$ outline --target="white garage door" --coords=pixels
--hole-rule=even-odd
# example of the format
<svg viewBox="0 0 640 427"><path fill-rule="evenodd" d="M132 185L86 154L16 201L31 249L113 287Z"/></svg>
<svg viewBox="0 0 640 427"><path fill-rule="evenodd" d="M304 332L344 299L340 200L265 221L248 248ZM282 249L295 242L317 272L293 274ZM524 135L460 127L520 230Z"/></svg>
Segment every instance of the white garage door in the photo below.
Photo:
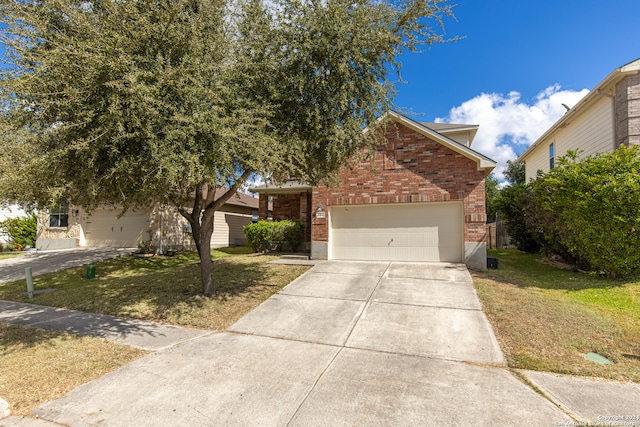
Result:
<svg viewBox="0 0 640 427"><path fill-rule="evenodd" d="M87 246L94 247L137 247L140 242L151 240L150 239L149 229L150 225L150 214L145 212L140 212L130 211L120 218L117 217L120 211L108 209L96 209L87 219L84 224L85 237Z"/></svg>
<svg viewBox="0 0 640 427"><path fill-rule="evenodd" d="M330 209L330 259L358 260L423 261L446 262L462 262L464 254L463 249L463 210L461 202L447 202L443 203L422 203L355 206L335 206Z"/></svg>

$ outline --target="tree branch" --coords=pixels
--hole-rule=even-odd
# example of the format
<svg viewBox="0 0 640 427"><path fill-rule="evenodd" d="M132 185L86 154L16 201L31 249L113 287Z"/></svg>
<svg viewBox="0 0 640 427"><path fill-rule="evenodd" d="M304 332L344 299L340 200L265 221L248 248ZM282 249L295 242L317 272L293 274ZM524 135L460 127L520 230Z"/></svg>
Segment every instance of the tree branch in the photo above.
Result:
<svg viewBox="0 0 640 427"><path fill-rule="evenodd" d="M203 194L204 186L207 185L203 182L197 185L195 192L195 197L193 205L193 210L191 215L193 220L195 220L194 216L196 212L199 217L201 210L202 212L203 196L202 192Z"/></svg>
<svg viewBox="0 0 640 427"><path fill-rule="evenodd" d="M227 192L217 199L210 204L205 207L205 211L210 209L217 210L232 197L235 195L239 187L246 181L253 171L251 170L245 170L244 172L234 183L227 191Z"/></svg>

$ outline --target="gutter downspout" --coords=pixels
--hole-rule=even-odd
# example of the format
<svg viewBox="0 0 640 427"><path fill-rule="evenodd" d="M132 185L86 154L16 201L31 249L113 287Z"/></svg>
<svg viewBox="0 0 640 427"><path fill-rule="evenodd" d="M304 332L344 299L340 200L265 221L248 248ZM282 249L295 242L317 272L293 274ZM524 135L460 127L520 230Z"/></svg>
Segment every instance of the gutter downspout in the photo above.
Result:
<svg viewBox="0 0 640 427"><path fill-rule="evenodd" d="M613 150L617 149L619 146L617 127L618 125L618 120L616 106L616 96L603 92L600 88L595 92L599 95L607 97L611 99L611 103L613 122ZM615 86L614 89L615 92Z"/></svg>

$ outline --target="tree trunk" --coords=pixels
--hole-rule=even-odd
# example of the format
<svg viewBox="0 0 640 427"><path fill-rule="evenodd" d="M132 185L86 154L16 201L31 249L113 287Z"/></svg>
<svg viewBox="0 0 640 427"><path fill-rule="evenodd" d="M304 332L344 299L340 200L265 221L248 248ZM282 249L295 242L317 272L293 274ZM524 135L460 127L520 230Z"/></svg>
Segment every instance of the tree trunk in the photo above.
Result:
<svg viewBox="0 0 640 427"><path fill-rule="evenodd" d="M187 219L192 228L192 235L199 255L200 261L201 277L204 296L211 296L215 290L212 278L211 241L214 228L214 220L215 212L235 194L239 187L248 177L252 172L247 169L221 197L215 200L215 193L216 187L205 183L199 184L196 189L193 205L193 209L189 212L182 206L176 204L178 210L183 217Z"/></svg>
<svg viewBox="0 0 640 427"><path fill-rule="evenodd" d="M200 258L201 280L202 280L203 292L205 296L211 296L214 292L214 287L212 277L211 240L213 231L213 213L212 211L210 220L205 223L206 213L203 217L203 222L199 234L199 244L196 244Z"/></svg>
<svg viewBox="0 0 640 427"><path fill-rule="evenodd" d="M201 278L203 289L204 296L211 296L214 292L214 287L212 277L211 242L214 226L214 220L215 210L211 207L202 211L197 209L195 205L191 214L181 212L191 225L192 229L192 234L200 259Z"/></svg>

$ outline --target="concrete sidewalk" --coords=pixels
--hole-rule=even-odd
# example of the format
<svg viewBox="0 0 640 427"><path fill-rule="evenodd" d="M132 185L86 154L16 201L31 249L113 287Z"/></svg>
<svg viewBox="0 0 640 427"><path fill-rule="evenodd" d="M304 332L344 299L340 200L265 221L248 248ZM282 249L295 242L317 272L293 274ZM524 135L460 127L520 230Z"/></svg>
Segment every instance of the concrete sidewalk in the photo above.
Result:
<svg viewBox="0 0 640 427"><path fill-rule="evenodd" d="M0 322L60 331L82 335L89 335L137 348L155 351L170 347L186 341L213 333L213 331L201 330L156 323L83 312L0 300Z"/></svg>
<svg viewBox="0 0 640 427"><path fill-rule="evenodd" d="M542 391L545 397L511 374L481 308L466 267L453 264L326 262L319 264L230 327L228 331L179 338L172 343L157 344L158 351L35 409L34 414L50 422L12 417L0 420L0 425L18 426L67 425L75 426L182 425L206 426L215 425L306 426L323 425L419 425L536 426L569 425L576 420L595 423L613 415L640 415L640 385L603 382L526 371L522 374ZM38 308L13 306L13 322L29 316L38 321ZM71 312L69 325L81 319ZM38 326L58 323L39 320Z"/></svg>

